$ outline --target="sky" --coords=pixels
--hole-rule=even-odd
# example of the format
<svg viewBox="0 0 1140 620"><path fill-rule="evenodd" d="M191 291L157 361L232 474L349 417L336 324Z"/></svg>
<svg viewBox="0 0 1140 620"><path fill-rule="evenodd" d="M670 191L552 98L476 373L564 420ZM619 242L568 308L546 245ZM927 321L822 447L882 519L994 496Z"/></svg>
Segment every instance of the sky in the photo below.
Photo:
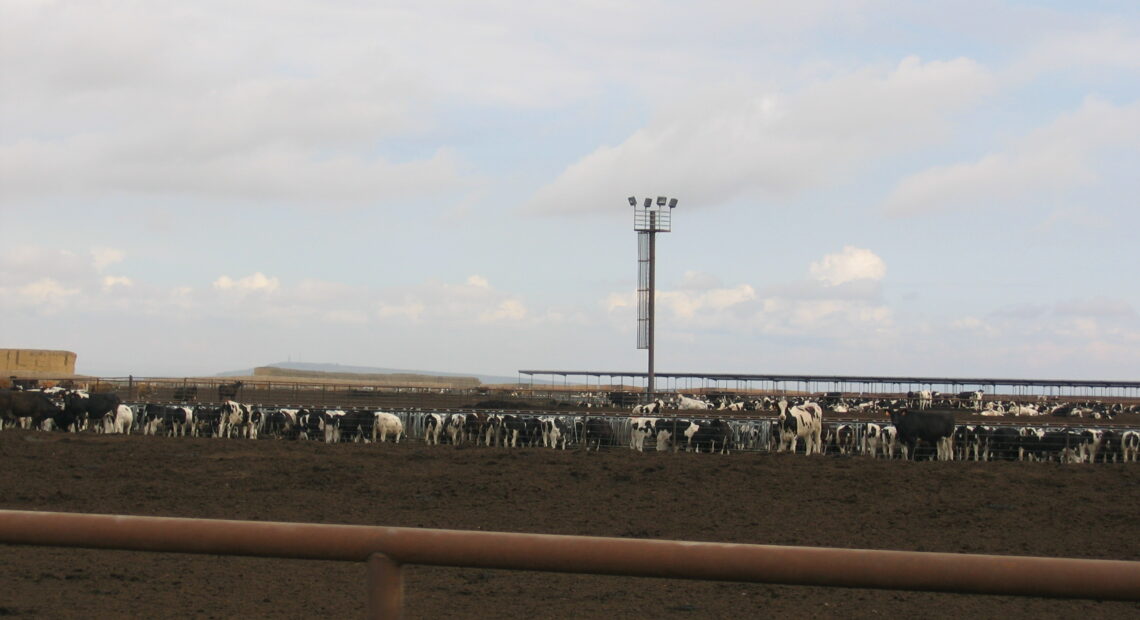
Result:
<svg viewBox="0 0 1140 620"><path fill-rule="evenodd" d="M5 0L0 10L0 348L66 349L78 353L77 373L109 376L178 376L210 374L287 360L511 376L521 369L644 371L647 352L636 349L637 238L627 197L677 197L671 232L657 235L656 371L1137 380L1140 365L1140 3L1120 2L885 1L607 2L124 1Z"/></svg>

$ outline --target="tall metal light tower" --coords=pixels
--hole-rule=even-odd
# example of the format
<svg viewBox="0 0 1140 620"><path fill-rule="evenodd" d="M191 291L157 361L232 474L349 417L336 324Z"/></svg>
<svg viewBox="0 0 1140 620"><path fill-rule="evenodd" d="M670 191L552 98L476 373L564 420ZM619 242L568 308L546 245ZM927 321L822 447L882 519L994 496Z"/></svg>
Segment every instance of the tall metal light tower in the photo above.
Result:
<svg viewBox="0 0 1140 620"><path fill-rule="evenodd" d="M637 349L648 349L648 365L646 393L647 400L652 400L655 393L654 354L655 281L655 236L657 232L671 232L671 213L678 203L676 198L668 199L663 196L657 197L655 205L652 198L645 198L643 205L639 207L636 197L631 196L627 199L634 210L634 228L638 235L638 314Z"/></svg>

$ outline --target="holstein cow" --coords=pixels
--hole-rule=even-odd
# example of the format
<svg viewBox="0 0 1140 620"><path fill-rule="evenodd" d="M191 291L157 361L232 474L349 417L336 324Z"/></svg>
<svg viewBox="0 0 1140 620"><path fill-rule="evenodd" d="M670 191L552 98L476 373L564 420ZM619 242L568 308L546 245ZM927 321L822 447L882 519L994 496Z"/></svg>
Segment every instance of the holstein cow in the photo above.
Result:
<svg viewBox="0 0 1140 620"><path fill-rule="evenodd" d="M283 408L265 412L263 423L265 434L278 438L296 439L298 433L297 418L299 411L298 409Z"/></svg>
<svg viewBox="0 0 1140 620"><path fill-rule="evenodd" d="M140 426L144 435L157 435L162 428L174 436L196 435L195 416L192 408L185 406L169 406L153 404L145 404L140 420Z"/></svg>
<svg viewBox="0 0 1140 620"><path fill-rule="evenodd" d="M332 409L319 412L322 422L322 428L324 435L324 439L326 443L338 443L341 438L339 423L341 417L345 415L345 411L337 409Z"/></svg>
<svg viewBox="0 0 1140 620"><path fill-rule="evenodd" d="M394 443L398 444L404 433L404 424L395 414L387 412L382 412L378 411L373 413L374 421L372 432L372 439L373 443L381 442L386 442L389 435L392 435Z"/></svg>
<svg viewBox="0 0 1140 620"><path fill-rule="evenodd" d="M1140 432L1129 430L1121 434L1119 443L1122 462L1137 462L1140 457Z"/></svg>
<svg viewBox="0 0 1140 620"><path fill-rule="evenodd" d="M630 448L640 452L644 451L645 440L656 432L655 425L659 418L641 417L630 418Z"/></svg>
<svg viewBox="0 0 1140 620"><path fill-rule="evenodd" d="M953 459L952 440L955 427L954 415L948 412L910 411L902 409L889 411L890 418L898 433L898 440L908 448L907 458L912 460L916 458L915 450L920 440L936 447L936 456L938 460L949 460Z"/></svg>
<svg viewBox="0 0 1140 620"><path fill-rule="evenodd" d="M654 424L656 451L668 451L671 446L675 452L683 442L687 440L685 433L690 427L692 423L689 419L670 418L668 419L660 419Z"/></svg>
<svg viewBox="0 0 1140 620"><path fill-rule="evenodd" d="M931 407L933 400L933 393L929 390L921 390L917 392L908 392L908 401L915 407L920 410L924 410Z"/></svg>
<svg viewBox="0 0 1140 620"><path fill-rule="evenodd" d="M101 431L106 434L124 434L129 435L134 421L134 412L129 406L120 404L113 414L108 414L102 418Z"/></svg>
<svg viewBox="0 0 1140 620"><path fill-rule="evenodd" d="M675 402L676 408L680 410L707 410L711 408L711 403L703 400L687 397L678 393Z"/></svg>
<svg viewBox="0 0 1140 620"><path fill-rule="evenodd" d="M560 448L565 449L572 430L570 426L562 417L552 416L545 416L539 418L542 434L543 445L554 449Z"/></svg>
<svg viewBox="0 0 1140 620"><path fill-rule="evenodd" d="M445 425L447 421L445 414L435 413L428 413L424 419L424 439L426 445L439 445L441 436L443 433Z"/></svg>
<svg viewBox="0 0 1140 620"><path fill-rule="evenodd" d="M256 439L260 424L260 412L255 413L250 406L231 400L226 400L222 405L217 437L224 437L228 438L234 436Z"/></svg>
<svg viewBox="0 0 1140 620"><path fill-rule="evenodd" d="M897 442L897 429L889 425L881 425L874 423L868 423L865 427L863 441L863 453L869 455L873 458L877 458L880 454L889 459L893 459Z"/></svg>
<svg viewBox="0 0 1140 620"><path fill-rule="evenodd" d="M453 413L448 416L445 424L444 431L453 445L460 445L466 437L466 432L467 414L457 413Z"/></svg>
<svg viewBox="0 0 1140 620"><path fill-rule="evenodd" d="M710 453L717 452L728 453L728 443L732 435L732 430L728 423L722 419L700 420L691 422L685 432L688 448L699 453L703 451Z"/></svg>
<svg viewBox="0 0 1140 620"><path fill-rule="evenodd" d="M504 439L504 445L510 447L518 447L520 440L523 446L532 446L536 445L541 435L540 425L537 418L533 416L523 416L507 414L502 416L502 427Z"/></svg>
<svg viewBox="0 0 1140 620"><path fill-rule="evenodd" d="M665 403L662 399L657 399L652 402L634 406L631 412L632 415L645 415L660 414L664 409Z"/></svg>
<svg viewBox="0 0 1140 620"><path fill-rule="evenodd" d="M854 425L842 423L837 425L829 427L829 438L828 445L833 445L838 453L842 455L855 454L857 449L858 437L857 429Z"/></svg>
<svg viewBox="0 0 1140 620"><path fill-rule="evenodd" d="M811 402L790 407L787 400L782 399L777 403L780 413L778 417L779 437L778 452L783 452L786 448L794 453L796 449L797 441L802 438L805 443L805 455L822 454L822 431L823 413L822 409L818 404Z"/></svg>

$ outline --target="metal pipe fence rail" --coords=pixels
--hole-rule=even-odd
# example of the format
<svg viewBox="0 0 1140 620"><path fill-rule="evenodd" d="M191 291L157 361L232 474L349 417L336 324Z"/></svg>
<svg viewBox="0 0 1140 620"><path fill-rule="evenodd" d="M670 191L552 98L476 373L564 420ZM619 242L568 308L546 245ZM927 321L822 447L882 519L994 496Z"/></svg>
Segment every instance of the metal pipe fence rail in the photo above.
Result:
<svg viewBox="0 0 1140 620"><path fill-rule="evenodd" d="M0 510L0 543L9 544L359 562L368 563L367 613L370 618L401 618L404 586L400 567L405 564L701 580L1063 598L1140 601L1140 562L1126 561L758 545L367 526L217 520Z"/></svg>

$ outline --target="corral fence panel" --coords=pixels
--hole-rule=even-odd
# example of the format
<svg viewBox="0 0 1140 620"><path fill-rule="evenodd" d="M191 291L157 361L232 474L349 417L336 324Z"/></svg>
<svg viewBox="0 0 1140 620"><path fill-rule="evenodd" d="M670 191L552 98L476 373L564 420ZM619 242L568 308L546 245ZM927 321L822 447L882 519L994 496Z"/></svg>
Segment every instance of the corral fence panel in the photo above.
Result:
<svg viewBox="0 0 1140 620"><path fill-rule="evenodd" d="M0 510L0 543L142 551L364 562L369 566L368 618L399 618L403 612L403 564L778 584L1131 601L1140 600L1140 562L1124 561L779 546L409 528L214 520Z"/></svg>

